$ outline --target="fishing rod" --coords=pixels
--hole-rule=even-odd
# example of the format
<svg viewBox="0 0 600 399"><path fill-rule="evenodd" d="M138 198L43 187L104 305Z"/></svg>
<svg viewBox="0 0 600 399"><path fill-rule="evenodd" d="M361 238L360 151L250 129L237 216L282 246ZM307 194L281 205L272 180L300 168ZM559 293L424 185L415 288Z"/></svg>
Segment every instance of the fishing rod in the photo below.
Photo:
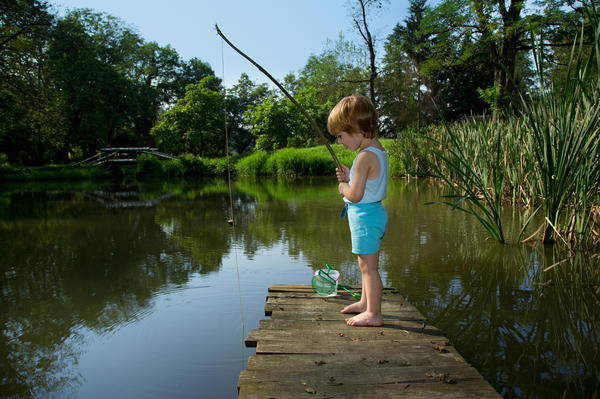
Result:
<svg viewBox="0 0 600 399"><path fill-rule="evenodd" d="M299 110L311 124L313 129L323 140L326 147L339 170L343 171L342 166L331 146L328 142L327 138L314 120L305 110L281 84L268 72L261 66L231 43L226 36L222 33L217 24L215 24L215 28L219 36L233 49L256 67L272 81L284 94Z"/></svg>

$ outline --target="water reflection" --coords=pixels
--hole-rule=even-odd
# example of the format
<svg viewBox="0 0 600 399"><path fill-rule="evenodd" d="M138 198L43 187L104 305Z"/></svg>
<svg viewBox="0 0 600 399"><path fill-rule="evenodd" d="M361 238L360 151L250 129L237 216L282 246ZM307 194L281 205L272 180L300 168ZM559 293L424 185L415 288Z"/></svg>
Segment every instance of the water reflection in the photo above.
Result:
<svg viewBox="0 0 600 399"><path fill-rule="evenodd" d="M409 297L430 318L432 323L446 331L462 355L479 370L505 398L580 398L597 397L600 392L600 356L598 351L600 316L599 310L600 265L596 258L590 259L588 254L570 255L562 265L544 273L545 265L555 264L557 258L564 259L568 254L545 251L541 247L509 246L488 243L479 246L458 245L453 253L452 269L445 268L443 278L430 277L422 288L432 290L432 295L423 295L406 286L407 282L400 279L398 285L410 292Z"/></svg>
<svg viewBox="0 0 600 399"><path fill-rule="evenodd" d="M115 336L127 346L125 326L149 340L146 324L156 331L168 323L180 326L164 335L172 337L187 331L192 338L205 333L207 346L224 339L223 345L237 348L241 338L223 331L237 324L238 302L234 291L221 285L233 269L232 248L236 248L247 270L242 270L242 285L261 272L267 274L261 284L280 282L281 273L272 272L292 263L300 275L329 263L341 271L345 283L358 284L360 274L351 251L347 223L337 217L341 203L332 180L316 178L290 181L265 179L239 181L234 183L233 206L236 222L235 237L227 222L231 214L226 180L109 185L4 187L0 194L0 286L2 290L0 350L3 397L84 397L93 385L78 365L87 354L102 351L88 342L94 337ZM504 246L484 240L485 234L474 219L442 207L423 206L426 201L439 198L440 190L433 184L393 181L385 205L391 218L382 249L382 272L387 284L399 288L432 322L446 331L460 352L507 398L592 397L599 394L599 302L600 267L597 255L580 254L570 256L538 246ZM223 349L200 348L208 360L168 359L170 340L159 349L174 368L189 368L214 398L232 395L238 370L232 370L228 388L218 387L213 371L233 367L221 358ZM220 303L219 314L230 321L214 322L214 312L201 316L194 315L206 302ZM246 323L257 323L265 297L262 285L256 294L255 317ZM175 298L182 303L191 303L184 317L169 304ZM169 395L198 394L195 384L189 388L178 386ZM138 354L128 361L136 368L143 368L147 354ZM143 396L131 381L131 396ZM211 317L209 326L202 317Z"/></svg>

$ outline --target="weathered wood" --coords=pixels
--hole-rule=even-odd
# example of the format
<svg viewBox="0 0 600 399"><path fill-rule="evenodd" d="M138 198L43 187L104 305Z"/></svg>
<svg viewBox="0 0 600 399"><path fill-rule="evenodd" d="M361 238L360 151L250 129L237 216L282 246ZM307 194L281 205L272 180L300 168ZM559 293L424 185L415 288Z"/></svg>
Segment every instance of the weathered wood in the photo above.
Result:
<svg viewBox="0 0 600 399"><path fill-rule="evenodd" d="M349 294L332 297L318 297L308 285L278 285L269 287L265 311L272 318L259 321L259 329L251 330L244 342L248 347L256 347L256 354L250 356L246 370L239 375L238 388L239 398L294 398L308 396L323 398L496 398L500 397L475 369L467 363L452 345L441 330L429 325L419 311L392 289L385 289L382 305L384 326L363 328L347 326L343 320L349 316L340 313L341 308L355 301ZM358 293L361 287L353 287Z"/></svg>

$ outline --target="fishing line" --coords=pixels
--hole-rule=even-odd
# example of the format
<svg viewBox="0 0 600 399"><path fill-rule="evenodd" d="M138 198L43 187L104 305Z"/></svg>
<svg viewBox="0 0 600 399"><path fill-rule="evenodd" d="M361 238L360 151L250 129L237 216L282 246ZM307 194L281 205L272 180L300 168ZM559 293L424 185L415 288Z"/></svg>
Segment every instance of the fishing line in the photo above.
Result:
<svg viewBox="0 0 600 399"><path fill-rule="evenodd" d="M281 91L296 107L301 113L308 120L317 136L320 137L339 170L343 170L342 166L335 153L328 141L327 137L321 130L316 122L296 100L274 77L261 66L230 42L219 29L218 25L214 25L217 33L230 47L256 67L276 85ZM222 46L223 48L223 41Z"/></svg>
<svg viewBox="0 0 600 399"><path fill-rule="evenodd" d="M242 329L242 343L245 335L245 326L241 290L239 267L237 252L235 226L236 224L234 214L231 180L231 174L229 150L229 143L227 121L227 116L226 95L227 89L223 83L223 101L224 119L225 141L227 165L228 186L230 209L230 218L228 221L232 229L232 243L236 268L238 292L240 310ZM223 82L225 81L224 43L222 38L221 43L221 50L222 72ZM242 364L244 361L244 344L242 344Z"/></svg>

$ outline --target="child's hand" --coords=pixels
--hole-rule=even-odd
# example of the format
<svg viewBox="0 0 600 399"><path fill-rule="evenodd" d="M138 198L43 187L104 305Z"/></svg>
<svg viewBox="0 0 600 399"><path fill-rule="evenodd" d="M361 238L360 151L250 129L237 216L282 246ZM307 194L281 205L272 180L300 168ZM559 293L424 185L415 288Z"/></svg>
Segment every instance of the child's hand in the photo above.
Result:
<svg viewBox="0 0 600 399"><path fill-rule="evenodd" d="M342 169L336 168L336 178L337 176L339 182L347 182L350 180L348 179L349 173L349 168L344 165L341 165Z"/></svg>

